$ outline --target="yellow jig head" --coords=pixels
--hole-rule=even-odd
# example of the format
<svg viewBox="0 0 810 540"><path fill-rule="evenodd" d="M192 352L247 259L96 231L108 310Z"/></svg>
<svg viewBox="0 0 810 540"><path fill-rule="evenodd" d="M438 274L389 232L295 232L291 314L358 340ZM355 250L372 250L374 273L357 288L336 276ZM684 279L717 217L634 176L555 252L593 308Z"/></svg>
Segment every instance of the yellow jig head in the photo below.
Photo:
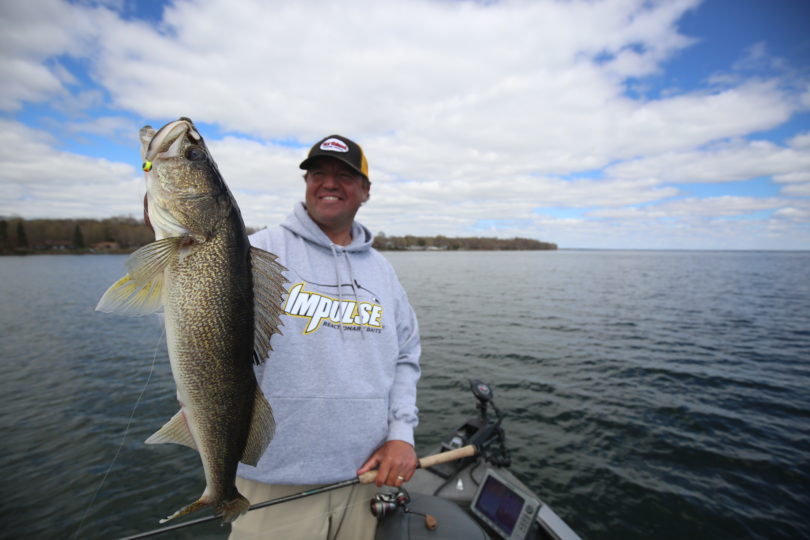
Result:
<svg viewBox="0 0 810 540"><path fill-rule="evenodd" d="M142 167L145 172L149 172L152 168L153 163L149 161L144 161L142 165Z"/></svg>

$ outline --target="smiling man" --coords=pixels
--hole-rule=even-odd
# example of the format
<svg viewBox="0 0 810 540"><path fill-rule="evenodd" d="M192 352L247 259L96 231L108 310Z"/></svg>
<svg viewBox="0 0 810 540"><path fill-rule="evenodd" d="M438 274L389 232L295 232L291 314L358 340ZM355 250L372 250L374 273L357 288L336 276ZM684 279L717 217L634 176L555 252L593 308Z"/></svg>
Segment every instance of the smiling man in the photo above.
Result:
<svg viewBox="0 0 810 540"><path fill-rule="evenodd" d="M369 501L380 484L399 486L410 479L418 463L413 445L413 430L417 424L416 385L420 375L419 358L421 350L416 317L391 265L372 247L373 235L354 219L359 207L369 199L370 186L367 161L360 145L337 134L318 140L300 166L305 172L305 203L299 204L280 226L251 235L251 244L276 254L287 269L282 335L273 336L271 353L256 375L277 421L276 435L256 467L240 465L237 489L254 503L284 496L354 477L374 468L378 469L377 486L357 485L250 512L233 522L231 538L373 539L376 521L369 511Z"/></svg>
<svg viewBox="0 0 810 540"><path fill-rule="evenodd" d="M311 150L308 158L301 163L300 167L305 170L306 192L305 196L307 213L335 244L346 245L351 243L351 228L355 216L361 204L368 201L370 193L370 182L368 178L368 165L362 150L359 146L350 140L333 134L314 146Z"/></svg>

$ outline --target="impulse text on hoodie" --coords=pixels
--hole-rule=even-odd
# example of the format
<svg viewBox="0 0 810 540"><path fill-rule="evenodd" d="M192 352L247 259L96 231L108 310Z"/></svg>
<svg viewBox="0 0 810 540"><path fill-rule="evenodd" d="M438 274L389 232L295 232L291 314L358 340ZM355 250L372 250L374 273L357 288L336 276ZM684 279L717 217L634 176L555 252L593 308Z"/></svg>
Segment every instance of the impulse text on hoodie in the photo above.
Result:
<svg viewBox="0 0 810 540"><path fill-rule="evenodd" d="M342 300L303 290L304 283L298 283L291 288L284 310L289 315L308 318L309 322L306 327L304 333L308 334L318 329L325 319L337 324L341 324L364 326L375 328L382 328L382 305L366 302L356 302L352 300Z"/></svg>

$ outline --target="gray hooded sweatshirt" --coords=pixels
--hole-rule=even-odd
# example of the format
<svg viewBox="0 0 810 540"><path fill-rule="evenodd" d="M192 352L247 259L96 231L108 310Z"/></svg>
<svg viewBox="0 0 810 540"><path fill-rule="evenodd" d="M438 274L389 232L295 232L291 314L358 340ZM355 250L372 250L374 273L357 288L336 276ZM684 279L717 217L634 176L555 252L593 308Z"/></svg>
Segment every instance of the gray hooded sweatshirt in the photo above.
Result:
<svg viewBox="0 0 810 540"><path fill-rule="evenodd" d="M304 205L299 203L280 227L259 231L250 237L251 244L277 255L287 270L282 335L272 336L270 357L256 370L260 385L272 408L277 423L275 436L256 467L239 464L238 476L265 483L286 484L310 484L331 483L351 478L374 450L389 440L403 440L413 445L413 430L417 424L416 385L420 375L419 358L421 350L416 316L390 263L372 247L372 234L356 221L352 230L352 243L348 246L335 245L308 215Z"/></svg>

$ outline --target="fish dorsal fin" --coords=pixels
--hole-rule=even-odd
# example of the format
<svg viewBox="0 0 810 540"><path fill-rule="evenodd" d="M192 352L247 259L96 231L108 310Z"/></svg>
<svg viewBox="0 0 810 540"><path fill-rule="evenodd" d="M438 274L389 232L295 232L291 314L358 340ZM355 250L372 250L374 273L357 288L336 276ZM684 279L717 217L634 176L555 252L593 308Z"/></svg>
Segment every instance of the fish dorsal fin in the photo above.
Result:
<svg viewBox="0 0 810 540"><path fill-rule="evenodd" d="M274 333L281 334L279 327L281 323L280 316L283 312L282 303L283 296L286 292L284 288L285 280L281 272L287 269L279 264L275 255L255 247L251 247L251 261L253 276L254 298L254 316L255 324L253 357L256 364L262 363L271 349L270 339Z"/></svg>
<svg viewBox="0 0 810 540"><path fill-rule="evenodd" d="M184 414L179 410L167 423L145 441L146 444L156 444L171 443L180 444L188 447L197 450L197 446L189 429Z"/></svg>
<svg viewBox="0 0 810 540"><path fill-rule="evenodd" d="M177 237L172 237L153 242L137 250L127 259L126 264L129 273L112 285L104 294L95 309L104 312L135 316L139 316L157 312L162 309L162 294L164 270L169 263L176 257L184 239Z"/></svg>
<svg viewBox="0 0 810 540"><path fill-rule="evenodd" d="M255 394L253 411L248 439L242 456L240 461L248 465L256 466L273 436L275 431L275 423L271 408L258 385Z"/></svg>

